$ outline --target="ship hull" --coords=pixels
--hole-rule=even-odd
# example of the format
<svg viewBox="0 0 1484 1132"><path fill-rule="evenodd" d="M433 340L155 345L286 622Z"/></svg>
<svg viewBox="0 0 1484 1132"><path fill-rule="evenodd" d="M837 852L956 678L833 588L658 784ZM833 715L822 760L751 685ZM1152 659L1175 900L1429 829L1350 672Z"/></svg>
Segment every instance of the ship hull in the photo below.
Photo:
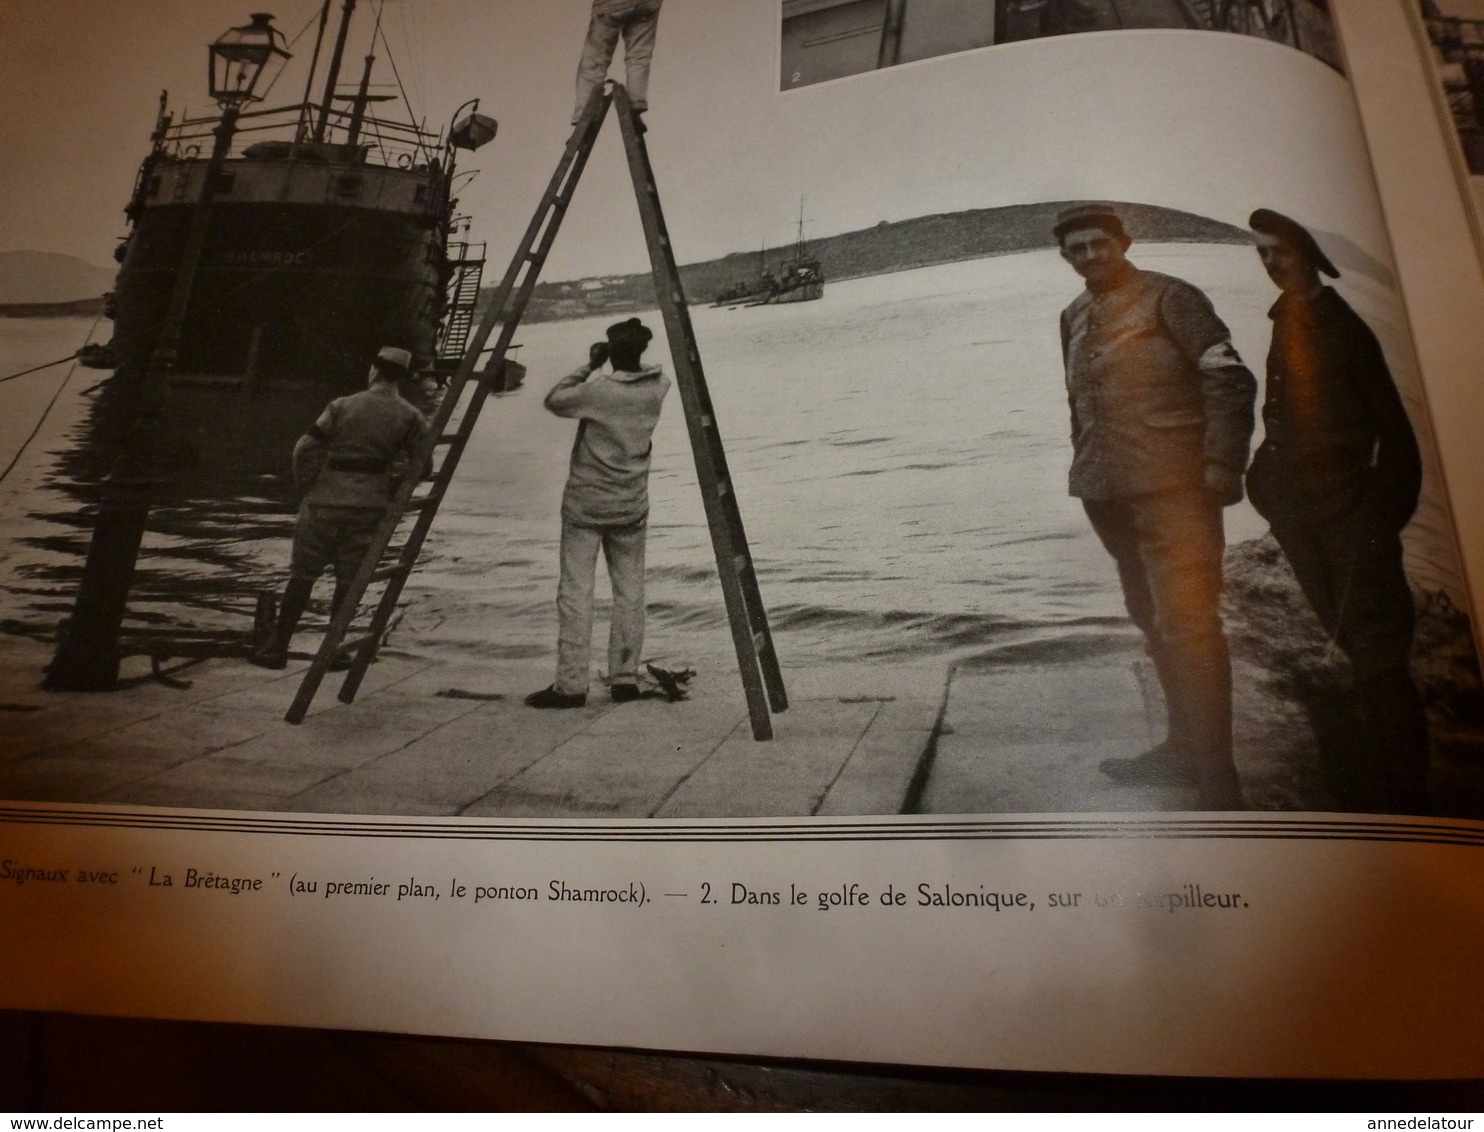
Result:
<svg viewBox="0 0 1484 1132"><path fill-rule="evenodd" d="M823 298L824 284L822 280L809 283L793 288L764 296L754 300L746 305L770 305L818 300Z"/></svg>
<svg viewBox="0 0 1484 1132"><path fill-rule="evenodd" d="M364 387L371 360L385 344L406 348L424 363L432 359L449 267L442 243L441 191L437 168L401 169L317 162L235 160L227 163L210 216L183 324L166 407L171 444L165 486L214 494L223 482L283 475L293 444L330 400ZM173 159L154 170L116 282L113 344L119 366L101 410L127 416L158 340L199 202L205 162Z"/></svg>

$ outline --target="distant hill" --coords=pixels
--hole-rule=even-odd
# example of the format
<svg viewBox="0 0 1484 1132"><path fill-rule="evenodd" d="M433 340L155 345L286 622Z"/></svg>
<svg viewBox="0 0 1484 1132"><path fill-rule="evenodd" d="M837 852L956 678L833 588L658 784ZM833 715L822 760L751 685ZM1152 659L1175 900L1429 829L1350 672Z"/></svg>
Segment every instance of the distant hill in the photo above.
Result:
<svg viewBox="0 0 1484 1132"><path fill-rule="evenodd" d="M29 251L0 251L0 304L46 303L51 304L96 298L112 288L116 269L96 266L72 256L56 253Z"/></svg>
<svg viewBox="0 0 1484 1132"><path fill-rule="evenodd" d="M1050 202L939 214L879 224L875 227L807 241L806 253L820 260L828 282L946 263L1053 247L1052 227L1058 212L1076 202ZM539 284L533 293L525 321L540 321L649 309L655 304L652 277L646 273ZM1247 230L1186 212L1142 204L1122 203L1117 208L1134 240L1152 242L1251 243ZM707 303L738 280L756 278L759 268L758 253L750 251L679 267L683 286L690 303ZM789 247L768 253L769 267L774 268L793 251Z"/></svg>

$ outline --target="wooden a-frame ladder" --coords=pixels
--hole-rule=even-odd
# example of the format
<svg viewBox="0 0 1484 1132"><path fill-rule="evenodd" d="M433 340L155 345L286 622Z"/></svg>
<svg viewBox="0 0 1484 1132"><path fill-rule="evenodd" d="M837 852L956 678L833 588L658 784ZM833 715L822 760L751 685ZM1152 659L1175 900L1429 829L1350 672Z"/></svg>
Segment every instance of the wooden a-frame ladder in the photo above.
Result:
<svg viewBox="0 0 1484 1132"><path fill-rule="evenodd" d="M489 390L501 380L505 357L609 108L615 108L634 185L660 307L670 345L676 383L686 420L754 738L772 738L771 713L786 710L787 698L672 249L642 131L623 86L612 84L594 95L566 145L546 191L507 270L442 397L428 432L377 528L369 548L330 623L285 718L291 723L302 722L324 677L340 656L353 658L337 698L351 703L387 632L401 594L468 443ZM364 633L351 637L351 628L367 588L380 581L386 584ZM497 321L502 328L481 375L474 373ZM417 516L401 547L391 547L403 517Z"/></svg>

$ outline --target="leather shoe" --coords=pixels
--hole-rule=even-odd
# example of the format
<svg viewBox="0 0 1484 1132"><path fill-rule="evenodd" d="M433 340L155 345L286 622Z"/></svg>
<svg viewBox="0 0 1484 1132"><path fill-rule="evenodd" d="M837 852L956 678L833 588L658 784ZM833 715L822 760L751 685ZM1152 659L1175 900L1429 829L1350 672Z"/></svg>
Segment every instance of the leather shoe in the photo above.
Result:
<svg viewBox="0 0 1484 1132"><path fill-rule="evenodd" d="M524 701L527 706L542 709L562 709L579 708L585 705L587 698L586 693L571 694L562 692L552 685L528 695Z"/></svg>
<svg viewBox="0 0 1484 1132"><path fill-rule="evenodd" d="M286 669L288 662L288 648L279 648L269 645L257 649L250 653L248 659L250 663L258 667L274 670Z"/></svg>
<svg viewBox="0 0 1484 1132"><path fill-rule="evenodd" d="M641 698L642 694L636 683L621 682L610 685L610 696L613 702L618 703L632 702Z"/></svg>

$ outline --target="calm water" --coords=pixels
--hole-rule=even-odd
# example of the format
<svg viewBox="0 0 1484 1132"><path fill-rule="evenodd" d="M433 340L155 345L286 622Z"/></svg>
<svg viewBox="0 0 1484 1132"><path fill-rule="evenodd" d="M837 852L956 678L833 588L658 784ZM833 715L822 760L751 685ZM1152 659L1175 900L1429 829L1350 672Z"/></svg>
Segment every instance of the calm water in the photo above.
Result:
<svg viewBox="0 0 1484 1132"><path fill-rule="evenodd" d="M692 311L704 362L779 650L785 663L1037 654L1127 636L1116 580L1077 503L1066 496L1067 414L1056 327L1058 313L1081 285L1053 252L1039 252L831 284L820 302L766 308ZM543 657L554 651L558 508L574 425L547 415L539 402L549 384L580 362L609 319L531 325L519 333L527 388L489 403L406 596L407 612L394 640L400 647L461 659ZM78 369L17 467L0 485L0 614L12 628L48 629L65 610L80 558L76 501L60 489L53 454L67 449L88 401L82 392L103 374ZM650 654L721 658L731 649L679 401L673 392L655 439L650 550ZM146 595L132 607L136 616L203 628L247 628L254 591L280 583L290 520L257 514L249 524L207 523L201 514L176 512L160 518L169 531L149 538ZM1273 292L1249 248L1136 245L1135 262L1189 279L1205 289L1233 330L1238 350L1260 374ZM89 322L0 322L0 375L64 354L81 343ZM0 386L0 466L8 462L68 372L62 367ZM1416 384L1390 293L1348 272L1346 294L1381 333L1404 390ZM1431 585L1456 585L1453 553L1438 534L1447 524L1434 490L1420 526L1434 532L1414 557ZM1228 512L1229 539L1256 536L1263 526L1245 505ZM661 335L651 352L669 362Z"/></svg>

